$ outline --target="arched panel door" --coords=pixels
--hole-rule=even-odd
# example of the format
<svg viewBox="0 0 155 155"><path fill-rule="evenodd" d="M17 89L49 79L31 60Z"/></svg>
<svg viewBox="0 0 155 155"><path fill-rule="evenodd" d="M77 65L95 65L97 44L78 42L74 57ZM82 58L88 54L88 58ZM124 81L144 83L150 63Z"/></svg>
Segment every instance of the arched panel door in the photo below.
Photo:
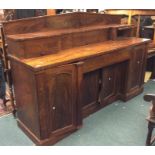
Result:
<svg viewBox="0 0 155 155"><path fill-rule="evenodd" d="M46 92L46 99L44 96L44 100L46 101L43 105L46 110L42 117L44 121L46 119L46 122L47 126L46 131L47 131L49 137L49 134L60 135L76 129L76 121L77 117L76 106L76 73L75 66L73 65L67 65L65 66L57 67L55 68L46 70L44 76L44 84L45 82L44 88L44 92L42 93ZM42 129L45 128L42 124ZM46 115L47 118L45 118L45 116L43 116Z"/></svg>

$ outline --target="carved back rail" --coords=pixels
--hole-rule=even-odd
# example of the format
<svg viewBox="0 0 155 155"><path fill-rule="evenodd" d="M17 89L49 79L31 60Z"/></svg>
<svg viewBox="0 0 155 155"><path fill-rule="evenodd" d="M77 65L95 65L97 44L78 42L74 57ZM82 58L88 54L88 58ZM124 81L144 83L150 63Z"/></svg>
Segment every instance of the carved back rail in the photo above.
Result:
<svg viewBox="0 0 155 155"><path fill-rule="evenodd" d="M34 17L32 18L12 21L3 23L3 26L7 41L8 45L9 45L8 49L8 53L19 58L31 58L38 57L50 54L53 54L63 50L75 47L106 41L116 37L117 35L115 31L121 27L122 27L121 23L121 17L119 16L103 14L87 13L68 13L70 14L65 14L53 16Z"/></svg>
<svg viewBox="0 0 155 155"><path fill-rule="evenodd" d="M54 30L55 29L64 29L77 28L85 26L89 26L97 24L104 24L102 25L111 24L120 24L121 17L119 16L102 14L88 13L84 13L78 12L76 13L71 13L58 15L50 16L33 17L31 18L16 20L8 22L5 22L3 23L4 27L5 35L19 34L26 33L38 32L39 31L50 29Z"/></svg>

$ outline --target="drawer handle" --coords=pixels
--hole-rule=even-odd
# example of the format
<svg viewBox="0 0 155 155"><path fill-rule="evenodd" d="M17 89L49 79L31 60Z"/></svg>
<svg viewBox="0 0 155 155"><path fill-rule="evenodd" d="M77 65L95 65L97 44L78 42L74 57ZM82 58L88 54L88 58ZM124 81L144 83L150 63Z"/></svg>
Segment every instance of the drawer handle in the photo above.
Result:
<svg viewBox="0 0 155 155"><path fill-rule="evenodd" d="M137 61L137 64L140 64L140 61Z"/></svg>
<svg viewBox="0 0 155 155"><path fill-rule="evenodd" d="M111 79L111 77L109 77L109 82Z"/></svg>
<svg viewBox="0 0 155 155"><path fill-rule="evenodd" d="M57 109L55 108L57 107L52 107L53 110Z"/></svg>

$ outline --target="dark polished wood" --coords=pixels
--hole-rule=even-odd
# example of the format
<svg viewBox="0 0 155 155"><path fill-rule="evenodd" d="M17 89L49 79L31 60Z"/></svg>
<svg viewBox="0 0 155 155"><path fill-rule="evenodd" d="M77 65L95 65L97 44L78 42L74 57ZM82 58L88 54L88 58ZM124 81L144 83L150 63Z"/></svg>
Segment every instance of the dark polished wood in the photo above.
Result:
<svg viewBox="0 0 155 155"><path fill-rule="evenodd" d="M38 145L46 145L53 144L81 127L83 118L119 99L126 101L142 92L143 88L144 72L146 63L148 39L132 38L133 25L121 25L119 16L85 13L72 13L63 15L39 17L3 23L4 30L8 44L9 58L11 62L13 79L17 106L17 112L18 124L25 133Z"/></svg>

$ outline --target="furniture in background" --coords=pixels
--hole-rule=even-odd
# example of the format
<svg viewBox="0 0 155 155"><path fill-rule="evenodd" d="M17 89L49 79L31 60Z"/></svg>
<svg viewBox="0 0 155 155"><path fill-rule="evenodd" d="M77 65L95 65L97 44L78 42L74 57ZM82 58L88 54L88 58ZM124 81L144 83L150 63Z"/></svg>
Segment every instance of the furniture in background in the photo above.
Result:
<svg viewBox="0 0 155 155"><path fill-rule="evenodd" d="M147 62L147 70L152 72L151 77L151 79L155 79L155 48L150 48L152 49L148 49L148 54L147 59L148 57Z"/></svg>
<svg viewBox="0 0 155 155"><path fill-rule="evenodd" d="M155 33L154 28L153 21L149 20L148 21L145 25L141 25L141 22L142 18L145 18L149 16L154 16L155 14L155 10L148 9L150 10L144 9L139 9L133 10L135 9L129 10L113 9L109 9L105 11L108 14L126 15L128 16L128 24L131 24L132 18L132 17L137 16L137 29L136 36L139 37L139 36L143 38L148 38L152 39L152 43L150 43L148 50L147 68L147 70L152 72L151 78L154 79L155 77Z"/></svg>
<svg viewBox="0 0 155 155"><path fill-rule="evenodd" d="M7 55L7 44L5 42L5 38L3 30L3 28L0 24L0 35L1 41L0 39L1 55L1 62L4 67L4 69L2 69L5 79L4 78L2 79L3 81L1 92L3 92L0 94L3 94L3 102L5 106L8 101L11 102L12 110L14 117L16 113L16 111L14 97L13 90L12 79L10 69L10 64ZM37 16L42 16L47 14L47 13L46 9L3 9L4 13L3 18L1 22L4 21L9 21L17 19L32 17ZM9 96L9 97L10 98L6 99L5 95L6 85L8 85L9 91L8 89Z"/></svg>
<svg viewBox="0 0 155 155"><path fill-rule="evenodd" d="M17 121L20 128L38 145L46 145L53 144L64 137L82 127L82 122L83 118L106 106L119 99L125 101L129 100L143 91L143 84L149 39L133 38L133 25L121 25L121 17L112 15L88 13L79 12L59 15L38 17L7 22L2 23L8 46L8 56L11 63L11 68L17 108Z"/></svg>
<svg viewBox="0 0 155 155"><path fill-rule="evenodd" d="M141 17L144 16L154 16L155 14L155 10L151 9L130 9L132 10L126 9L125 10L119 9L107 9L105 12L105 13L110 14L120 15L124 15L128 16L128 24L132 24L132 17L136 16L138 17L137 20L137 29L136 36L139 37L140 31L140 25Z"/></svg>
<svg viewBox="0 0 155 155"><path fill-rule="evenodd" d="M47 14L47 10L45 9L3 9L4 14L3 21L10 21L12 20L26 18L31 17L42 16Z"/></svg>
<svg viewBox="0 0 155 155"><path fill-rule="evenodd" d="M3 69L2 69L5 79L3 77L3 91L7 90L6 89L6 84L8 84L9 92L9 99L6 99L5 94L5 92L2 93L4 93L3 100L4 105L6 106L6 104L9 100L11 102L12 110L13 115L15 116L16 112L15 104L14 102L13 87L12 80L11 71L10 64L8 58L7 49L7 45L5 41L4 32L1 24L0 26L1 42L1 52L2 50L1 56L1 60L3 67Z"/></svg>
<svg viewBox="0 0 155 155"><path fill-rule="evenodd" d="M47 9L47 15L55 15L57 12L55 9Z"/></svg>
<svg viewBox="0 0 155 155"><path fill-rule="evenodd" d="M152 72L151 79L155 79L155 29L154 25L150 25L152 26L145 26L143 27L144 31L144 35L146 34L149 36L146 38L149 38L153 40L151 44L149 45L148 54L147 66L147 70L151 71Z"/></svg>
<svg viewBox="0 0 155 155"><path fill-rule="evenodd" d="M5 104L5 89L6 91L5 82L4 74L3 61L3 57L2 46L2 42L0 39L0 99L4 100L3 101L4 106Z"/></svg>
<svg viewBox="0 0 155 155"><path fill-rule="evenodd" d="M155 94L147 94L144 96L144 100L148 102L151 102L152 104L150 108L149 115L147 119L148 123L148 132L146 141L146 145L148 146L152 145L155 141L155 135L153 138L152 135L153 130L155 127Z"/></svg>

